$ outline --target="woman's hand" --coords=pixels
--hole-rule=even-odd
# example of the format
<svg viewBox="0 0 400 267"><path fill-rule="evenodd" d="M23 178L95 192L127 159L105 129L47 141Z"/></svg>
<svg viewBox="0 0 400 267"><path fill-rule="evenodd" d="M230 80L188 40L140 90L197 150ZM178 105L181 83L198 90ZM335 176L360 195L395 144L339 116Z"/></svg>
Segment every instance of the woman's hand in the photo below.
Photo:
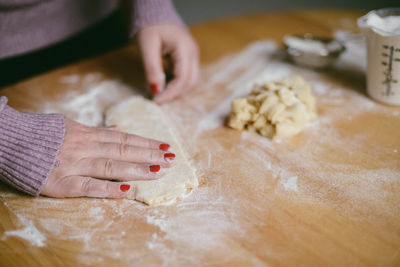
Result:
<svg viewBox="0 0 400 267"><path fill-rule="evenodd" d="M154 97L155 102L161 104L169 101L183 94L195 86L199 78L199 50L197 44L190 34L187 29L179 25L167 24L149 26L143 29L138 32L138 43L141 50L142 57L146 74L146 78ZM174 66L173 73L173 79L167 85L165 89L165 76L162 64L162 55L170 55L173 61Z"/></svg>
<svg viewBox="0 0 400 267"><path fill-rule="evenodd" d="M123 182L115 182L110 180L124 181L157 179L161 177L160 169L169 167L175 158L174 153L166 153L170 146L159 141L119 132L114 128L99 128L87 127L66 118L66 132L64 141L55 166L42 189L41 194L53 197L78 197L121 198L126 197L128 193L132 193L135 189Z"/></svg>

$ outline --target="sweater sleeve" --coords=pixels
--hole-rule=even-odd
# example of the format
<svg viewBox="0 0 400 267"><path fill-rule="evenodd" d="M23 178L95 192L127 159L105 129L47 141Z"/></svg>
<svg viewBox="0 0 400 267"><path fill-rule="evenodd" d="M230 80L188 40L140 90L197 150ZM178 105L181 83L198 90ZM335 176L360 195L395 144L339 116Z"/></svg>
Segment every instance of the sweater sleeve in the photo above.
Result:
<svg viewBox="0 0 400 267"><path fill-rule="evenodd" d="M171 0L133 0L133 19L131 27L131 37L135 34L141 29L148 26L158 24L174 24L185 25L183 21L177 12Z"/></svg>
<svg viewBox="0 0 400 267"><path fill-rule="evenodd" d="M0 180L7 183L19 190L34 196L39 195L44 184L54 166L58 154L62 145L65 133L65 123L64 116L60 114L37 114L20 112L7 105L7 98L3 96L0 99Z"/></svg>

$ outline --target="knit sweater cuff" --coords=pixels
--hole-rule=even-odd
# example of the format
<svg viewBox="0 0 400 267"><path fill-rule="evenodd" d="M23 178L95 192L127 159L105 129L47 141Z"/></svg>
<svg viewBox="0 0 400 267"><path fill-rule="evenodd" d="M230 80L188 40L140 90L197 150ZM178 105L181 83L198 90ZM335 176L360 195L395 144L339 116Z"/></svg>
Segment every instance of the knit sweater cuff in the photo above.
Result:
<svg viewBox="0 0 400 267"><path fill-rule="evenodd" d="M157 24L176 24L184 26L185 24L181 18L178 14L171 0L134 0L133 3L133 19L131 33L131 37L135 34L140 30L145 27Z"/></svg>
<svg viewBox="0 0 400 267"><path fill-rule="evenodd" d="M64 116L60 114L36 114L20 112L8 106L6 97L0 97L0 180L4 181L17 189L35 196L39 195L44 184L54 166L57 157L62 145L65 133L65 123Z"/></svg>

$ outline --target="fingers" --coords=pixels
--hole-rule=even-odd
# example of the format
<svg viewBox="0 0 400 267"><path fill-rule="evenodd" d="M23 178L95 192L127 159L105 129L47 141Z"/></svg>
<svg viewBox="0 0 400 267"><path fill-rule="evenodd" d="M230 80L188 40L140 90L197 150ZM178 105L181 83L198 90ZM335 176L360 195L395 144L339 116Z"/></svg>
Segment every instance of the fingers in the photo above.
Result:
<svg viewBox="0 0 400 267"><path fill-rule="evenodd" d="M120 183L102 180L95 179L90 177L76 176L68 176L63 181L63 185L59 187L59 191L56 195L52 195L59 197L85 197L108 198L123 198L135 194L135 189L132 185L124 183Z"/></svg>
<svg viewBox="0 0 400 267"><path fill-rule="evenodd" d="M183 48L181 49L177 49L173 55L172 53L172 58L174 62L174 79L169 82L165 90L159 94L155 95L154 100L157 103L162 104L171 100L182 94L187 84L187 80L189 79L190 69L190 61Z"/></svg>
<svg viewBox="0 0 400 267"><path fill-rule="evenodd" d="M175 159L175 153L166 153L158 149L152 149L133 146L125 144L109 143L99 143L92 147L89 153L88 157L99 158L106 158L134 163L144 163L154 165L160 165L164 167L169 167Z"/></svg>
<svg viewBox="0 0 400 267"><path fill-rule="evenodd" d="M80 175L93 177L103 179L126 181L141 180L153 180L161 178L163 175L160 165L138 164L131 163L127 162L110 159L102 158L90 158L82 160L77 164L80 170Z"/></svg>
<svg viewBox="0 0 400 267"><path fill-rule="evenodd" d="M190 64L191 64L190 68L190 72L189 76L188 83L187 87L190 89L194 87L198 82L200 75L199 49L196 44L195 46L191 48L189 53L190 59Z"/></svg>
<svg viewBox="0 0 400 267"><path fill-rule="evenodd" d="M147 138L136 135L124 133L116 131L105 130L100 128L95 128L96 133L98 141L102 142L113 143L117 143L140 147L154 149L160 149L166 151L169 149L169 145L163 142L152 139Z"/></svg>
<svg viewBox="0 0 400 267"><path fill-rule="evenodd" d="M139 40L139 46L141 50L141 53L147 81L150 86L151 93L156 94L160 92L164 88L165 80L165 76L162 64L162 44L160 39L155 36L151 34L141 34Z"/></svg>
<svg viewBox="0 0 400 267"><path fill-rule="evenodd" d="M177 97L181 95L186 91L190 90L197 83L199 76L199 58L198 51L197 47L193 48L184 47L176 49L178 50L173 54L174 66L174 79L169 83L164 91L158 94L154 97L154 101L159 104L162 104L172 100Z"/></svg>
<svg viewBox="0 0 400 267"><path fill-rule="evenodd" d="M198 78L199 70L199 50L195 40L191 37L189 32L183 27L176 25L155 25L142 29L138 34L138 43L140 48L146 75L146 79L149 84L154 97L154 101L161 104L171 100L181 95L186 91L193 87ZM167 86L164 91L165 79L165 75L162 64L162 56L167 54L172 56L174 67L174 78Z"/></svg>
<svg viewBox="0 0 400 267"><path fill-rule="evenodd" d="M199 57L198 52L194 55L194 59L191 62L192 65L191 70L191 74L190 76L188 88L193 88L198 83L200 76L200 68Z"/></svg>
<svg viewBox="0 0 400 267"><path fill-rule="evenodd" d="M99 127L99 129L109 130L114 131L119 131L119 127L116 125L111 125L109 126L103 127Z"/></svg>

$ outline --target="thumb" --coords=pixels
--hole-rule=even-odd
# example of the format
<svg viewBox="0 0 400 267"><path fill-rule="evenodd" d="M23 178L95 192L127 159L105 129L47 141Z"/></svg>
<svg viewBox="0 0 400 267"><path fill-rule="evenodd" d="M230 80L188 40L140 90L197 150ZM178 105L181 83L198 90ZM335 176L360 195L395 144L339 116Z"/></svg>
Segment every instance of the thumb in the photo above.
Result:
<svg viewBox="0 0 400 267"><path fill-rule="evenodd" d="M141 51L142 58L147 81L150 88L150 92L154 95L160 92L164 89L165 80L165 76L162 64L162 47L161 40L152 37L147 35L143 35L139 40L139 44Z"/></svg>

